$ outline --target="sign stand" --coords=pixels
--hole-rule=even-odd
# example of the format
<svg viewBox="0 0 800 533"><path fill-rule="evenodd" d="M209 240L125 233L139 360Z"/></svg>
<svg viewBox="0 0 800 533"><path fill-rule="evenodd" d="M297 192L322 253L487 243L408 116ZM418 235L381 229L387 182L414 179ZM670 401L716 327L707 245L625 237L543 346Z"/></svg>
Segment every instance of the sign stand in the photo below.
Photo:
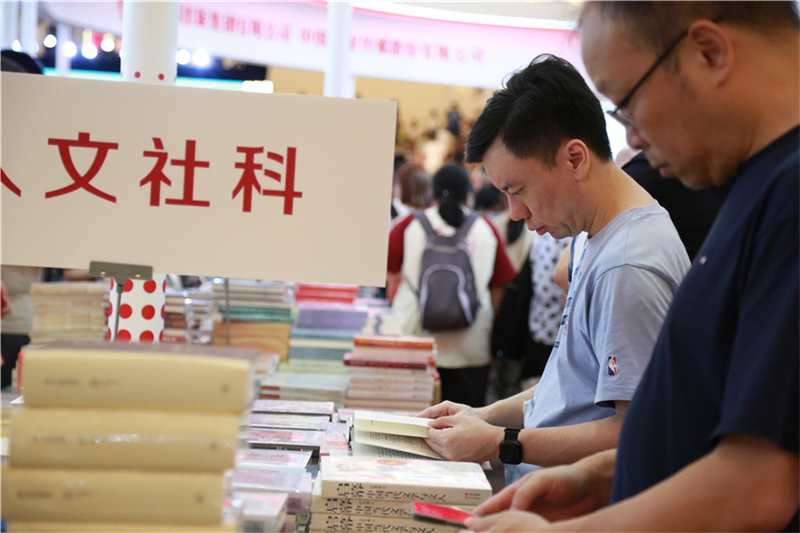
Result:
<svg viewBox="0 0 800 533"><path fill-rule="evenodd" d="M226 277L224 281L226 311L225 315L226 333L226 345L230 347L230 328L231 314L230 299L229 282L229 278Z"/></svg>
<svg viewBox="0 0 800 533"><path fill-rule="evenodd" d="M89 274L96 277L113 278L116 283L116 308L119 309L122 294L124 290L125 282L130 279L134 279L143 281L152 280L152 276L153 270L152 266L134 265L95 261L90 261ZM116 313L112 340L117 338L119 322L119 313Z"/></svg>

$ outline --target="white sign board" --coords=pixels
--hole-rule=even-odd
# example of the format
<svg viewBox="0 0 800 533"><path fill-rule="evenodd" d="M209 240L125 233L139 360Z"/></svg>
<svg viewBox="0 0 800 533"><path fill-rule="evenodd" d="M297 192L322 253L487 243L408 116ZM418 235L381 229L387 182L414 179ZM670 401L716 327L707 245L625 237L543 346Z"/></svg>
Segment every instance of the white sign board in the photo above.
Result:
<svg viewBox="0 0 800 533"><path fill-rule="evenodd" d="M156 272L258 279L308 281L383 286L385 282L396 110L395 102L342 99L292 95L270 95L127 83L91 81L19 74L2 74L2 263L87 269L91 260L148 265Z"/></svg>

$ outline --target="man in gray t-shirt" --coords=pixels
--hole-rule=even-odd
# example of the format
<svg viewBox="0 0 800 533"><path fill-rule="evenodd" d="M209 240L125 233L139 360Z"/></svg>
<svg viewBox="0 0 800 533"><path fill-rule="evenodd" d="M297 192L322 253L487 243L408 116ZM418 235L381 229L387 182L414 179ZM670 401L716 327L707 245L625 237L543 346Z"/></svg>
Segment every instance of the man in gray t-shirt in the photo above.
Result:
<svg viewBox="0 0 800 533"><path fill-rule="evenodd" d="M560 239L587 232L588 242L580 253L554 348L538 386L480 409L444 402L419 413L431 419L428 443L449 460L482 461L498 457L510 467L508 473L513 479L520 463L542 466L565 464L616 446L624 414L648 363L672 297L689 266L688 257L667 212L640 186L612 162L601 106L579 73L568 62L552 56L541 56L509 79L506 87L496 92L471 130L467 143L467 161L482 162L492 183L508 195L511 219L524 219L529 229Z"/></svg>

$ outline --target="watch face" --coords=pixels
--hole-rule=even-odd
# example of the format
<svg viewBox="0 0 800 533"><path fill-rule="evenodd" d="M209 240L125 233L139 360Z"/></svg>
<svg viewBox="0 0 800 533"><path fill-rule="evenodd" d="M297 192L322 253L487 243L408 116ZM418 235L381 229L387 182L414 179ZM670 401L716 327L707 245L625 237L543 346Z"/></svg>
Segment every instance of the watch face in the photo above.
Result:
<svg viewBox="0 0 800 533"><path fill-rule="evenodd" d="M500 452L499 454L501 462L505 464L520 464L522 461L522 447L520 442L516 441L509 441L507 440L500 443Z"/></svg>

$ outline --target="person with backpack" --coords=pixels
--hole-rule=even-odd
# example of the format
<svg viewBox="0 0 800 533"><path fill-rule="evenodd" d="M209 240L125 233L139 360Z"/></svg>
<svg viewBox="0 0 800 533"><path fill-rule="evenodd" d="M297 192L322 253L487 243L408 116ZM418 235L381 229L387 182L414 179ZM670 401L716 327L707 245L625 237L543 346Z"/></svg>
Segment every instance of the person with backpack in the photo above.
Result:
<svg viewBox="0 0 800 533"><path fill-rule="evenodd" d="M515 278L516 272L508 256L501 237L488 219L465 206L472 189L468 174L460 165L445 165L433 177L433 191L436 204L428 209L415 211L396 224L390 233L388 268L390 282L396 280L398 288L392 302L392 308L403 316L404 333L410 335L431 335L437 340L437 368L440 375L443 399L476 407L484 406L489 373L490 351L489 340L494 310L501 300L504 287Z"/></svg>

